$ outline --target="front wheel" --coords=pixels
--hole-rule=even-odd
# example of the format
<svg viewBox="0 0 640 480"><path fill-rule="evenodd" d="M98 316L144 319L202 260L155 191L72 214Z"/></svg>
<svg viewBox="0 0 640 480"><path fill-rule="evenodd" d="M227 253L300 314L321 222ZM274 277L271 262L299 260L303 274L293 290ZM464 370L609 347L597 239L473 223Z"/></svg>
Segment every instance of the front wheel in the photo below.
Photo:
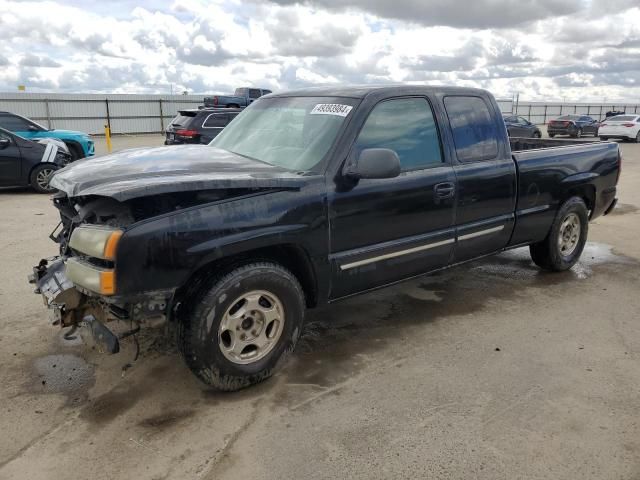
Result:
<svg viewBox="0 0 640 480"><path fill-rule="evenodd" d="M303 291L296 277L282 266L274 263L260 262L237 267L226 274L211 281L209 285L189 300L194 306L183 318L180 327L180 348L188 366L197 377L208 385L220 390L235 391L262 381L270 377L294 348L300 335L304 316L305 304Z"/></svg>
<svg viewBox="0 0 640 480"><path fill-rule="evenodd" d="M550 133L549 136L550 138L554 138L555 137L555 133Z"/></svg>
<svg viewBox="0 0 640 480"><path fill-rule="evenodd" d="M635 139L635 143L640 143L640 131L639 131L636 136Z"/></svg>
<svg viewBox="0 0 640 480"><path fill-rule="evenodd" d="M535 131L533 135L533 138L538 139L542 138L540 137L542 136L540 131Z"/></svg>
<svg viewBox="0 0 640 480"><path fill-rule="evenodd" d="M58 168L56 165L48 163L44 163L37 166L32 170L30 177L30 185L36 192L45 194L55 192L54 188L50 186L50 180L54 173Z"/></svg>
<svg viewBox="0 0 640 480"><path fill-rule="evenodd" d="M541 242L530 245L530 251L531 257L535 264L544 269L552 271L562 271L570 269L579 259L586 243L588 231L588 211L584 201L578 197L572 197L564 203L558 212L547 237Z"/></svg>

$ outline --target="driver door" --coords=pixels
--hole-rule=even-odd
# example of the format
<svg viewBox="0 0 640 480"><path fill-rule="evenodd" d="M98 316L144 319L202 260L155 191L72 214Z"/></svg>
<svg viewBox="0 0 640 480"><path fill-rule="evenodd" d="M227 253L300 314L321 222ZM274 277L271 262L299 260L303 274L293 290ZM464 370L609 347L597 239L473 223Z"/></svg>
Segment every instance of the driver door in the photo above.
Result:
<svg viewBox="0 0 640 480"><path fill-rule="evenodd" d="M436 121L429 100L423 97L408 97L382 101L372 108L349 155L358 155L364 148L387 148L395 151L399 155L402 171L398 177L387 179L362 179L346 187L336 183L335 190L329 193L330 245L330 258L332 271L331 300L397 281L445 266L450 262L454 244L454 215L456 182L452 166L445 162Z"/></svg>

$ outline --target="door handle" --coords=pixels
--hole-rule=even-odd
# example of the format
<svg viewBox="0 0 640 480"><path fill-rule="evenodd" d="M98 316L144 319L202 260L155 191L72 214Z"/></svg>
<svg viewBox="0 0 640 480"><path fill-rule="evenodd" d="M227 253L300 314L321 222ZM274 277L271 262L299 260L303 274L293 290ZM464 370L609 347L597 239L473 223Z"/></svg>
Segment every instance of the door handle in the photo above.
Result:
<svg viewBox="0 0 640 480"><path fill-rule="evenodd" d="M434 192L436 197L442 199L452 198L455 194L455 185L450 182L443 182L445 183L436 184L434 187Z"/></svg>

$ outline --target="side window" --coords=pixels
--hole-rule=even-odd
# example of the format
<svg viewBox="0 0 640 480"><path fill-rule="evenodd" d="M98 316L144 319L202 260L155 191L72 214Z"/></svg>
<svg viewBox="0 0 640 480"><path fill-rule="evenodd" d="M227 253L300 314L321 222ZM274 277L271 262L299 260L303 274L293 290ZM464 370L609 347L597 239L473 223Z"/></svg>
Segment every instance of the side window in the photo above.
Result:
<svg viewBox="0 0 640 480"><path fill-rule="evenodd" d="M418 169L441 164L443 160L436 123L429 103L424 98L408 98L384 101L375 107L367 119L356 141L356 153L368 148L387 148L393 150L398 154L403 171Z"/></svg>
<svg viewBox="0 0 640 480"><path fill-rule="evenodd" d="M482 98L467 96L449 96L443 99L452 130L458 159L462 162L489 160L496 158L498 153L497 132L496 126L488 105Z"/></svg>
<svg viewBox="0 0 640 480"><path fill-rule="evenodd" d="M22 118L11 115L0 115L0 127L4 128L10 131L27 131L29 128L29 123Z"/></svg>
<svg viewBox="0 0 640 480"><path fill-rule="evenodd" d="M263 89L262 91L262 95L264 95L271 94L272 92L272 91L267 89Z"/></svg>
<svg viewBox="0 0 640 480"><path fill-rule="evenodd" d="M518 117L518 123L522 125L528 125L528 121L524 118L522 117Z"/></svg>
<svg viewBox="0 0 640 480"><path fill-rule="evenodd" d="M260 97L261 95L261 93L259 89L249 89L249 98L254 99L256 99Z"/></svg>
<svg viewBox="0 0 640 480"><path fill-rule="evenodd" d="M203 128L221 128L225 127L228 122L227 115L225 114L211 114L204 120Z"/></svg>

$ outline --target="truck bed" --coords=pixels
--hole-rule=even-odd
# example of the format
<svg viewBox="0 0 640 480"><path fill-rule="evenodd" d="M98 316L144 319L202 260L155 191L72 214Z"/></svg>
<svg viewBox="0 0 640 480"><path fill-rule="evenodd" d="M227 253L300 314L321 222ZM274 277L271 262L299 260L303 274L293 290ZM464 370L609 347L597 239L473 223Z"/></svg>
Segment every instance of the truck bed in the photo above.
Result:
<svg viewBox="0 0 640 480"><path fill-rule="evenodd" d="M561 203L571 195L577 195L585 198L592 219L606 213L614 200L621 161L618 146L615 142L605 142L575 139L564 140L548 139L531 139L511 138L510 142L512 147L512 154L518 173L516 217L516 227L512 240L512 244L532 243L541 240L541 236L547 232Z"/></svg>

